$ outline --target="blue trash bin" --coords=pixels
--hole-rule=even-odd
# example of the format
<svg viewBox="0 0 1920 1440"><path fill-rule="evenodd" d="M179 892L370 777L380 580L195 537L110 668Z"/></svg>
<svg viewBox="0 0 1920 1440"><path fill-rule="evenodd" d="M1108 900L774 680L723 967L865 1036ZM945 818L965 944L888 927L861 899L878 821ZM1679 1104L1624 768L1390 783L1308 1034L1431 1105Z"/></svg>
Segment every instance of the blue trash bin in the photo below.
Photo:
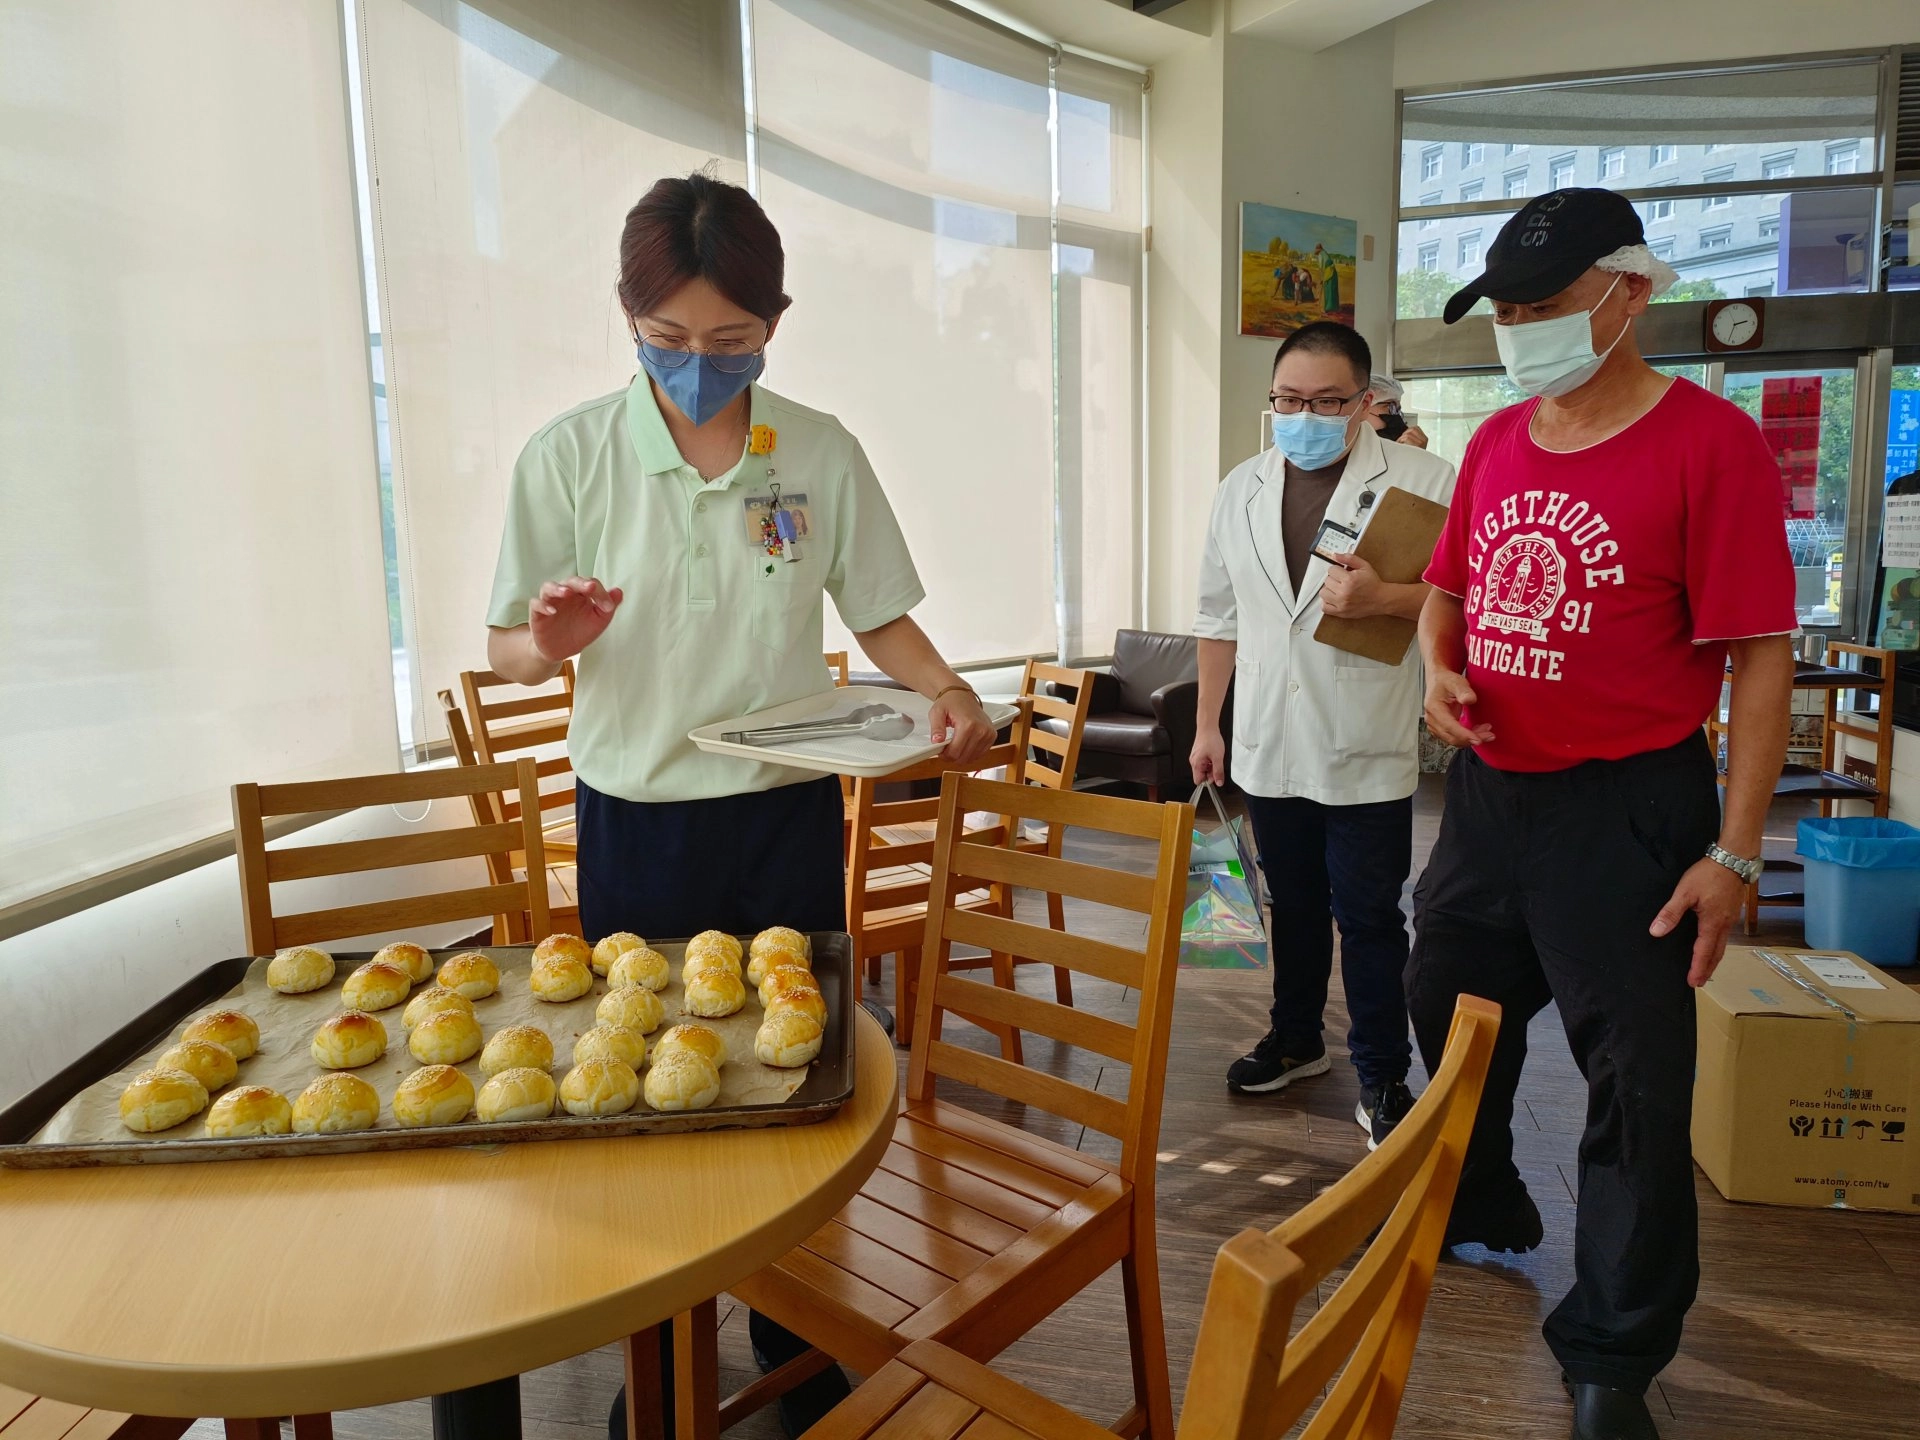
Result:
<svg viewBox="0 0 1920 1440"><path fill-rule="evenodd" d="M1911 966L1920 958L1920 830L1903 822L1871 817L1845 818L1809 818L1798 823L1797 851L1805 860L1805 932L1810 947L1851 951L1877 966Z"/></svg>

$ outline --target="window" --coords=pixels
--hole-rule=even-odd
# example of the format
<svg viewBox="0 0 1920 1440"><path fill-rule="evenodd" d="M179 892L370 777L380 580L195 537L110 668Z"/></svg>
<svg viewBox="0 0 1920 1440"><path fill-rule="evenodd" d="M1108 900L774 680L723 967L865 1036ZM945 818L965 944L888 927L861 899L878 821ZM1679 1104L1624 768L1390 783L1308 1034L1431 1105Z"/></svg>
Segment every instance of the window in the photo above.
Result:
<svg viewBox="0 0 1920 1440"><path fill-rule="evenodd" d="M1527 195L1527 171L1523 170L1508 171L1503 178L1503 193L1506 198L1519 198Z"/></svg>
<svg viewBox="0 0 1920 1440"><path fill-rule="evenodd" d="M1731 226L1720 226L1700 231L1699 237L1699 248L1703 251L1729 248L1731 243Z"/></svg>
<svg viewBox="0 0 1920 1440"><path fill-rule="evenodd" d="M1731 181L1735 174L1735 167L1729 166L1702 173L1702 181L1708 183ZM1703 197L1700 203L1701 211L1708 211L1726 207L1731 204L1731 198L1724 195Z"/></svg>
<svg viewBox="0 0 1920 1440"><path fill-rule="evenodd" d="M1665 260L1670 260L1674 257L1676 246L1675 237L1668 236L1650 240L1649 245L1649 250L1655 257Z"/></svg>
<svg viewBox="0 0 1920 1440"><path fill-rule="evenodd" d="M1672 220L1674 213L1674 203L1670 198L1646 202L1644 206L1644 221L1649 223Z"/></svg>
<svg viewBox="0 0 1920 1440"><path fill-rule="evenodd" d="M1443 197L1440 192L1432 192L1419 196L1419 202L1420 206L1438 206L1442 201ZM1430 216L1422 219L1418 222L1421 229L1430 229L1435 227L1438 222L1436 218Z"/></svg>
<svg viewBox="0 0 1920 1440"><path fill-rule="evenodd" d="M1794 152L1786 152L1762 158L1762 178L1766 180L1780 180L1792 177L1795 173L1795 164L1796 156Z"/></svg>
<svg viewBox="0 0 1920 1440"><path fill-rule="evenodd" d="M1600 174L1603 179L1624 177L1626 166L1626 151L1624 147L1614 147L1600 151Z"/></svg>
<svg viewBox="0 0 1920 1440"><path fill-rule="evenodd" d="M1420 176L1422 180L1432 180L1441 177L1443 165L1443 146L1432 146L1422 151Z"/></svg>
<svg viewBox="0 0 1920 1440"><path fill-rule="evenodd" d="M1477 230L1463 233L1458 239L1458 264L1463 270L1469 267L1479 267L1482 263L1482 231Z"/></svg>
<svg viewBox="0 0 1920 1440"><path fill-rule="evenodd" d="M1763 217L1758 221L1758 236L1761 241L1777 240L1780 228L1779 216L1775 215Z"/></svg>
<svg viewBox="0 0 1920 1440"><path fill-rule="evenodd" d="M1576 156L1569 154L1556 157L1549 162L1548 189L1553 190L1565 188L1572 185L1574 177Z"/></svg>
<svg viewBox="0 0 1920 1440"><path fill-rule="evenodd" d="M1429 242L1420 245L1418 251L1418 266L1420 270L1431 273L1439 269L1439 242Z"/></svg>
<svg viewBox="0 0 1920 1440"><path fill-rule="evenodd" d="M1775 292L1775 283L1770 281L1763 283L1748 285L1744 293L1749 297L1771 297Z"/></svg>
<svg viewBox="0 0 1920 1440"><path fill-rule="evenodd" d="M1722 152L1730 148L1727 144L1720 142L1708 142L1702 146L1704 154L1711 155Z"/></svg>
<svg viewBox="0 0 1920 1440"><path fill-rule="evenodd" d="M1463 203L1470 203L1477 202L1482 199L1484 191L1484 182L1480 180L1475 180L1462 185L1460 189L1459 200Z"/></svg>
<svg viewBox="0 0 1920 1440"><path fill-rule="evenodd" d="M1829 146L1826 153L1826 173L1830 175L1843 175L1860 173L1860 151L1858 143L1850 142L1845 144Z"/></svg>
<svg viewBox="0 0 1920 1440"><path fill-rule="evenodd" d="M1480 142L1468 142L1461 145L1461 164L1463 168L1470 168L1481 164L1484 159L1484 144Z"/></svg>
<svg viewBox="0 0 1920 1440"><path fill-rule="evenodd" d="M1649 169L1677 163L1677 146L1673 144L1654 144L1649 147Z"/></svg>

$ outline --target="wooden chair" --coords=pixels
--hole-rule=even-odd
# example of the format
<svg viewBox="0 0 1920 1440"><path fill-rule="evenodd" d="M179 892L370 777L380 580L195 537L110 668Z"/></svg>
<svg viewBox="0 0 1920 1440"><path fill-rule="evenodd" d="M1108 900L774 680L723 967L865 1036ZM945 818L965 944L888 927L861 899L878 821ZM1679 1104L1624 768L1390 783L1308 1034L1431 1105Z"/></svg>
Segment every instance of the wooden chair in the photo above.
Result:
<svg viewBox="0 0 1920 1440"><path fill-rule="evenodd" d="M1028 738L1033 751L1023 775L1026 783L1060 791L1072 791L1094 688L1092 673L1032 660L1027 661L1020 694L1033 707L1034 721ZM1048 823L1043 838L1023 833L1016 838L1017 849L1058 859L1062 856L1066 826ZM1049 923L1054 930L1065 930L1064 903L1059 893L1047 894ZM1073 1004L1070 970L1055 966L1056 997L1063 1004ZM1071 702L1060 697L1059 690L1071 690L1076 698Z"/></svg>
<svg viewBox="0 0 1920 1440"><path fill-rule="evenodd" d="M0 1385L0 1440L178 1440L193 1424L193 1420L133 1415L87 1407L46 1399Z"/></svg>
<svg viewBox="0 0 1920 1440"><path fill-rule="evenodd" d="M460 683L467 710L467 723L477 760L483 764L506 761L536 749L565 742L571 717L575 680L573 661L564 661L558 676L562 689L531 691L488 670L461 672ZM565 753L537 760L538 773L543 782L561 774L569 777L563 785L540 791L539 811L570 809L575 802L570 759ZM549 858L575 859L575 841L560 836L573 825L569 817L543 822ZM521 692L513 699L486 701L486 691L506 688ZM502 817L510 822L518 819L518 801L504 801L508 808Z"/></svg>
<svg viewBox="0 0 1920 1440"><path fill-rule="evenodd" d="M504 793L528 801L538 792L535 761L524 756L516 762L275 785L237 784L231 792L247 946L254 955L271 955L281 948L491 916L505 916L506 943L528 943L549 933L550 922L538 804L522 805L516 822L495 822L342 843L266 847L263 822L269 818ZM294 914L275 914L270 886L279 882L400 867L470 857L487 859L490 884ZM529 857L528 879L495 880L515 850Z"/></svg>
<svg viewBox="0 0 1920 1440"><path fill-rule="evenodd" d="M846 688L850 683L850 653L844 650L837 652L825 652L823 658L835 681L836 688Z"/></svg>
<svg viewBox="0 0 1920 1440"><path fill-rule="evenodd" d="M1117 1263L1121 1267L1135 1403L1117 1427L1120 1434L1171 1437L1171 1407L1155 1237L1153 1189L1192 808L1065 793L949 773L941 797L924 965L904 1105L889 1149L859 1195L803 1246L731 1290L735 1296L861 1373L874 1375L916 1340L931 1339L982 1362L998 1354ZM955 943L1062 965L1138 992L1138 1014L1130 1024L953 974L946 962ZM981 843L961 832L969 811L1036 819L1152 843L1153 873L1141 875ZM1144 947L1136 949L960 907L959 897L982 883L1060 892L1145 917ZM1123 1095L957 1045L945 1037L949 1020L1028 1032L1129 1067ZM936 1096L939 1082L957 1083L1118 1139L1118 1161L1086 1154ZM788 1363L721 1407L722 1429L820 1368L817 1352Z"/></svg>
<svg viewBox="0 0 1920 1440"><path fill-rule="evenodd" d="M856 975L864 970L868 983L878 983L882 957L894 957L897 1043L910 1046L914 1022L916 981L925 937L940 800L937 796L881 802L877 797L880 786L942 779L952 768L937 757L879 779L861 778L854 781L849 820L846 908ZM1024 772L1031 710L1022 705L1007 742L992 747L977 769L1006 771L1017 781ZM1011 887L983 884L968 891L956 901L962 907L1011 917L1013 903ZM967 832L976 844L1006 845L1015 829L1006 816ZM1012 988L1012 960L998 955L978 964L994 963L996 977ZM1017 1037L1003 1036L1010 1053L1018 1046Z"/></svg>
<svg viewBox="0 0 1920 1440"><path fill-rule="evenodd" d="M1243 1230L1217 1253L1178 1432L1186 1440L1277 1440L1319 1401L1301 1440L1387 1440L1394 1430L1456 1185L1499 1024L1499 1007L1474 997L1460 998L1440 1071L1410 1114L1375 1152L1296 1215L1272 1231ZM904 1350L810 1432L809 1440L897 1440L934 1435L992 1436L997 1440L1110 1440L1110 1432L940 1344L922 1339ZM1379 1232L1324 1305L1289 1337L1295 1309L1378 1227Z"/></svg>

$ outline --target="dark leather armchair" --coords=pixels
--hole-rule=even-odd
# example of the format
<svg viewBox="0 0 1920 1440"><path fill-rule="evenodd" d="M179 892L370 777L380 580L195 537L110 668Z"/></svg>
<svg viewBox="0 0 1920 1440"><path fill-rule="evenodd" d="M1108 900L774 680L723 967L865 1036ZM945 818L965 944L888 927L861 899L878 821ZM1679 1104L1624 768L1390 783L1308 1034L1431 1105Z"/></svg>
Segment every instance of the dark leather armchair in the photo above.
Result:
<svg viewBox="0 0 1920 1440"><path fill-rule="evenodd" d="M1076 772L1081 779L1102 778L1145 785L1150 799L1158 801L1166 790L1183 796L1194 787L1188 760L1195 739L1197 699L1197 642L1193 636L1134 630L1117 631L1111 673L1094 673L1094 692ZM1223 705L1222 728L1231 742L1232 686ZM1041 718L1035 724L1061 734L1065 722Z"/></svg>

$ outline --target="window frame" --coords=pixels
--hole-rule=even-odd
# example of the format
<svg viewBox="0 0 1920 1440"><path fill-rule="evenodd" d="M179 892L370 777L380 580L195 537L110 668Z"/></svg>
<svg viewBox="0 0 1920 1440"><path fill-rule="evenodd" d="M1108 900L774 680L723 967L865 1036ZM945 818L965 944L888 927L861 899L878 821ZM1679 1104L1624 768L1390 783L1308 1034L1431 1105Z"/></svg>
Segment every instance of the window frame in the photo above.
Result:
<svg viewBox="0 0 1920 1440"><path fill-rule="evenodd" d="M1732 248L1732 223L1703 228L1697 236L1697 248L1701 253Z"/></svg>
<svg viewBox="0 0 1920 1440"><path fill-rule="evenodd" d="M1599 168L1599 179L1625 178L1626 169L1627 145L1617 145L1609 147L1603 147L1598 150ZM1618 169L1613 168L1617 161Z"/></svg>
<svg viewBox="0 0 1920 1440"><path fill-rule="evenodd" d="M1577 152L1568 152L1550 158L1548 162L1548 186L1550 190L1564 188L1574 183L1578 157ZM1563 165L1565 170L1564 180L1561 173Z"/></svg>
<svg viewBox="0 0 1920 1440"><path fill-rule="evenodd" d="M1484 232L1481 228L1462 232L1456 238L1456 264L1463 268L1469 265L1480 265L1484 267L1485 255ZM1465 252L1470 244L1474 253L1470 258Z"/></svg>
<svg viewBox="0 0 1920 1440"><path fill-rule="evenodd" d="M1523 199L1528 197L1527 184L1530 172L1524 169L1507 171L1503 175L1503 199ZM1514 185L1517 180L1519 188L1515 190Z"/></svg>
<svg viewBox="0 0 1920 1440"><path fill-rule="evenodd" d="M1441 178L1444 173L1444 163L1445 143L1423 147L1420 153L1420 180L1424 182Z"/></svg>

